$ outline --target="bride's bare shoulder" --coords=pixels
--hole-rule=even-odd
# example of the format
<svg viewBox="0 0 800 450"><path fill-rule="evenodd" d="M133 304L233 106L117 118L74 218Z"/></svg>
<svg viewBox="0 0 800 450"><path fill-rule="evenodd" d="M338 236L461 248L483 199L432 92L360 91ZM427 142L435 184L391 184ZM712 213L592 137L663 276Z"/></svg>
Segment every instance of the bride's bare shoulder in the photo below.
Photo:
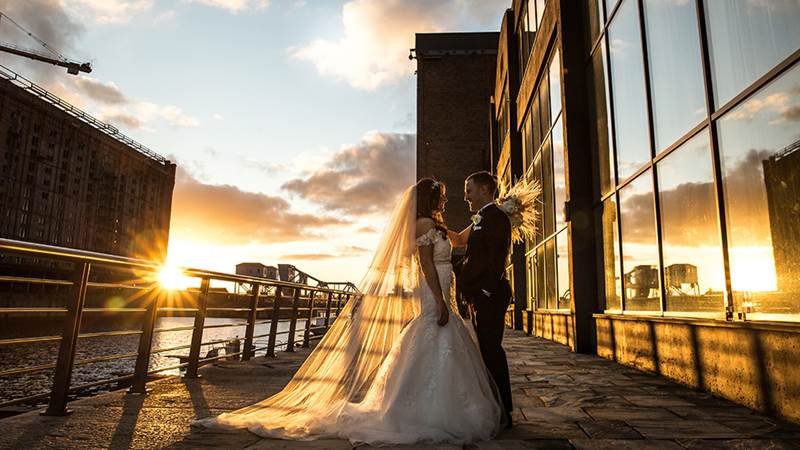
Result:
<svg viewBox="0 0 800 450"><path fill-rule="evenodd" d="M415 233L416 237L421 236L426 233L431 229L435 227L435 223L432 219L425 217L421 217L416 219L416 228Z"/></svg>

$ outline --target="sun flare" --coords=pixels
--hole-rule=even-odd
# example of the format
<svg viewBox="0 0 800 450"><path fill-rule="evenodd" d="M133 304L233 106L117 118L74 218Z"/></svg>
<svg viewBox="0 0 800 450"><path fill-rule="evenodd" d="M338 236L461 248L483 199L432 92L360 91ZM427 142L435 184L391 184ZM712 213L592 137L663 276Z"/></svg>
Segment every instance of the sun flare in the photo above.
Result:
<svg viewBox="0 0 800 450"><path fill-rule="evenodd" d="M182 269L176 266L167 264L161 269L158 275L158 281L161 287L166 290L182 290L187 288L191 283L191 278L185 275Z"/></svg>

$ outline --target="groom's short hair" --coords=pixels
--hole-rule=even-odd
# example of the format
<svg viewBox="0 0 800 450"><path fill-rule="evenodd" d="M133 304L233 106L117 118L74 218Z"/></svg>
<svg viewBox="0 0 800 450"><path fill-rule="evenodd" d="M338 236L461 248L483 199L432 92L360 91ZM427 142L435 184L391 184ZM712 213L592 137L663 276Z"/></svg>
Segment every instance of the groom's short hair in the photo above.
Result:
<svg viewBox="0 0 800 450"><path fill-rule="evenodd" d="M487 171L480 171L473 173L467 177L466 181L472 181L475 185L484 187L494 196L497 188L497 184L496 177Z"/></svg>

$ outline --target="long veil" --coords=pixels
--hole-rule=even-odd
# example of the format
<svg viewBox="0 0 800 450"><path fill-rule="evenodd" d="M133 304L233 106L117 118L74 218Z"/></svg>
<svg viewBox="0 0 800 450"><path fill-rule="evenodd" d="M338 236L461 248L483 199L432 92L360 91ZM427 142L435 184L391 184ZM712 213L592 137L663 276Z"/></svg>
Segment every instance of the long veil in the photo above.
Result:
<svg viewBox="0 0 800 450"><path fill-rule="evenodd" d="M194 422L203 426L245 428L261 436L296 439L311 439L336 435L336 424L341 410L347 403L359 403L375 379L376 372L405 327L419 312L419 286L414 229L416 216L416 189L412 186L405 191L393 212L369 268L360 285L361 295L347 304L319 343L283 390L259 403L209 419Z"/></svg>

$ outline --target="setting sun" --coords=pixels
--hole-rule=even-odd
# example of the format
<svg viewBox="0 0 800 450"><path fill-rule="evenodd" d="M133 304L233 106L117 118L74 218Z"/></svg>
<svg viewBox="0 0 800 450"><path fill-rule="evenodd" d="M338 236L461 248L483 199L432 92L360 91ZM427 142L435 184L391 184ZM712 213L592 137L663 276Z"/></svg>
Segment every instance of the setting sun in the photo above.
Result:
<svg viewBox="0 0 800 450"><path fill-rule="evenodd" d="M182 269L173 265L167 264L162 268L158 274L158 281L162 288L166 290L182 290L187 288L191 284L192 279L184 274Z"/></svg>

